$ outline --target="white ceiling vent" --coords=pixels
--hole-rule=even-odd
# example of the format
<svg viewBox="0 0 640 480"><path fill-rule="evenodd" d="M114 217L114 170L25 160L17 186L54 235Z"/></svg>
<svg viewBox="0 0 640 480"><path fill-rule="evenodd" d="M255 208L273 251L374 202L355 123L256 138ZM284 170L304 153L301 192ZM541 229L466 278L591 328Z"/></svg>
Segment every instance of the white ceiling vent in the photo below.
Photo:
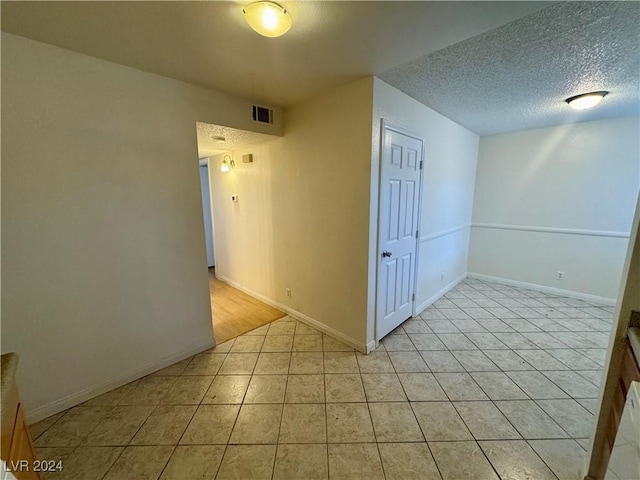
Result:
<svg viewBox="0 0 640 480"><path fill-rule="evenodd" d="M268 108L254 105L252 107L252 121L260 123L273 124L273 110Z"/></svg>

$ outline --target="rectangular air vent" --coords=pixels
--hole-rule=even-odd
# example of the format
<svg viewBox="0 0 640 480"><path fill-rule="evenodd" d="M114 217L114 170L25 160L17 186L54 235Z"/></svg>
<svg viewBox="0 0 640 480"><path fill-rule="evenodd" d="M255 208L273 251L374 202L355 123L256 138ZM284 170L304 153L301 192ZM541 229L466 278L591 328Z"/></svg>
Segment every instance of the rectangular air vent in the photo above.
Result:
<svg viewBox="0 0 640 480"><path fill-rule="evenodd" d="M261 106L253 105L252 108L252 117L253 121L260 123L273 124L273 110Z"/></svg>

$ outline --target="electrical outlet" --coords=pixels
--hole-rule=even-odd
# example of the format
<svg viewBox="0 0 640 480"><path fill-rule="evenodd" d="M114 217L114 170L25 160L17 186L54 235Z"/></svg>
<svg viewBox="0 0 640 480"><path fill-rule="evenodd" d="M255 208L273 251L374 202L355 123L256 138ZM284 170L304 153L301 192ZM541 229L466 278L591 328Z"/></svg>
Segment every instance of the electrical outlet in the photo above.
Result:
<svg viewBox="0 0 640 480"><path fill-rule="evenodd" d="M291 298L291 290L290 288L286 288L285 290L286 296L287 298Z"/></svg>
<svg viewBox="0 0 640 480"><path fill-rule="evenodd" d="M558 280L563 280L565 272L561 271L557 271L556 278Z"/></svg>

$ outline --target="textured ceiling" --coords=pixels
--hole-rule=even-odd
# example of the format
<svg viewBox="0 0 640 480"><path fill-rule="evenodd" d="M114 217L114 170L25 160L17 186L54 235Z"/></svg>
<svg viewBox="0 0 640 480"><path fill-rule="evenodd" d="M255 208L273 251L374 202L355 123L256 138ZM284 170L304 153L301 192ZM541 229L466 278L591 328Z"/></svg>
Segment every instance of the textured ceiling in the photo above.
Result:
<svg viewBox="0 0 640 480"><path fill-rule="evenodd" d="M253 32L243 20L242 7L253 0L240 1L155 1L121 2L115 1L61 2L49 1L1 2L2 30L107 60L202 86L237 94L270 105L287 107L318 95L337 85L382 71L492 29L541 9L550 3L540 2L459 1L447 2L393 1L389 2L349 1L280 1L290 11L293 21L291 31L281 38L267 39Z"/></svg>
<svg viewBox="0 0 640 480"><path fill-rule="evenodd" d="M197 122L197 138L199 159L238 149L274 140L280 137L259 133L228 127Z"/></svg>
<svg viewBox="0 0 640 480"><path fill-rule="evenodd" d="M382 73L380 78L456 122L481 135L621 116L640 114L640 2L568 2L557 4L501 27L420 58ZM581 112L573 111L564 101L567 97L593 90L607 90L611 93L594 109Z"/></svg>

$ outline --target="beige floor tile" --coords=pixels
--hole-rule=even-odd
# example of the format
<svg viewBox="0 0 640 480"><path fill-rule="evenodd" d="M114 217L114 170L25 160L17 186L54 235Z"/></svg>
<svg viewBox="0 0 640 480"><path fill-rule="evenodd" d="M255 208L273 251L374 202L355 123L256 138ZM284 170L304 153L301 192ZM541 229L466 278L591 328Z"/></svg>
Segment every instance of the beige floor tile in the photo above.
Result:
<svg viewBox="0 0 640 480"><path fill-rule="evenodd" d="M479 441L480 446L499 475L502 480L521 480L525 479L538 480L556 480L555 476L527 443L521 440L512 440L508 441Z"/></svg>
<svg viewBox="0 0 640 480"><path fill-rule="evenodd" d="M355 351L352 347L336 339L325 334L323 334L323 351L328 352L334 352Z"/></svg>
<svg viewBox="0 0 640 480"><path fill-rule="evenodd" d="M216 375L220 368L226 357L226 354L199 354L194 357L183 372L182 375L204 375L211 376Z"/></svg>
<svg viewBox="0 0 640 480"><path fill-rule="evenodd" d="M183 434L194 414L197 408L195 405L183 406L169 406L161 405L156 408L139 430L131 441L130 445L173 445L177 444Z"/></svg>
<svg viewBox="0 0 640 480"><path fill-rule="evenodd" d="M497 365L502 371L528 371L535 369L514 352L511 350L483 350L484 354L491 359L493 363Z"/></svg>
<svg viewBox="0 0 640 480"><path fill-rule="evenodd" d="M54 480L60 477L65 468L66 460L76 449L75 447L42 447L35 450L36 458L43 462L47 462L47 465L52 465L52 469L46 469L40 472L42 480ZM60 466L62 470L56 468Z"/></svg>
<svg viewBox="0 0 640 480"><path fill-rule="evenodd" d="M295 332L296 328L296 322L279 322L270 324L269 329L267 335L288 335L293 336Z"/></svg>
<svg viewBox="0 0 640 480"><path fill-rule="evenodd" d="M375 442L375 438L368 407L366 403L342 403L338 404L326 404L327 425L328 443L335 443Z"/></svg>
<svg viewBox="0 0 640 480"><path fill-rule="evenodd" d="M200 403L213 381L214 376L180 376L171 388L163 398L161 403L175 405L196 405Z"/></svg>
<svg viewBox="0 0 640 480"><path fill-rule="evenodd" d="M328 456L326 444L309 444L307 445L278 445L273 476L273 480L328 480Z"/></svg>
<svg viewBox="0 0 640 480"><path fill-rule="evenodd" d="M401 401L406 401L407 398L396 374L362 374L362 379L367 399L367 401L372 402Z"/></svg>
<svg viewBox="0 0 640 480"><path fill-rule="evenodd" d="M580 475L583 463L586 453L575 440L532 440L528 442L531 446L558 478L560 480L573 480L582 478Z"/></svg>
<svg viewBox="0 0 640 480"><path fill-rule="evenodd" d="M231 349L236 339L234 338L219 344L203 353L228 353Z"/></svg>
<svg viewBox="0 0 640 480"><path fill-rule="evenodd" d="M243 336L237 337L235 342L231 349L230 348L230 353L245 353L260 352L266 337L253 335L248 336Z"/></svg>
<svg viewBox="0 0 640 480"><path fill-rule="evenodd" d="M289 375L287 384L285 400L286 403L322 403L325 401L324 386L324 379L323 375Z"/></svg>
<svg viewBox="0 0 640 480"><path fill-rule="evenodd" d="M510 423L492 402L474 401L476 402L453 402L454 406L471 432L476 440L497 440L520 439L520 436Z"/></svg>
<svg viewBox="0 0 640 480"><path fill-rule="evenodd" d="M104 417L111 411L112 407L85 407L79 406L71 409L35 441L35 447L41 447L52 446L67 447L80 445L89 434Z"/></svg>
<svg viewBox="0 0 640 480"><path fill-rule="evenodd" d="M292 374L320 374L324 373L323 352L298 352L294 351L291 355L291 361L289 373Z"/></svg>
<svg viewBox="0 0 640 480"><path fill-rule="evenodd" d="M537 370L568 370L568 368L562 363L544 350L515 350L515 352Z"/></svg>
<svg viewBox="0 0 640 480"><path fill-rule="evenodd" d="M389 356L394 368L397 373L406 372L429 372L430 370L420 354L417 352L390 352Z"/></svg>
<svg viewBox="0 0 640 480"><path fill-rule="evenodd" d="M429 449L426 443L382 443L378 445L382 462L387 480L437 480L441 479L440 475Z"/></svg>
<svg viewBox="0 0 640 480"><path fill-rule="evenodd" d="M465 372L464 368L449 351L422 351L420 354L432 372Z"/></svg>
<svg viewBox="0 0 640 480"><path fill-rule="evenodd" d="M283 405L243 405L236 421L229 443L236 444L273 444L277 443L282 414Z"/></svg>
<svg viewBox="0 0 640 480"><path fill-rule="evenodd" d="M359 374L325 374L326 397L326 401L334 403L349 402L366 402L366 398L361 378Z"/></svg>
<svg viewBox="0 0 640 480"><path fill-rule="evenodd" d="M470 374L476 382L489 397L491 400L507 400L528 399L527 395L503 372L474 372Z"/></svg>
<svg viewBox="0 0 640 480"><path fill-rule="evenodd" d="M541 373L536 371L525 371L521 372L507 372L507 374L531 399L550 399L567 398L566 394L552 382Z"/></svg>
<svg viewBox="0 0 640 480"><path fill-rule="evenodd" d="M447 348L439 338L436 334L410 334L408 335L415 347L419 350L446 350Z"/></svg>
<svg viewBox="0 0 640 480"><path fill-rule="evenodd" d="M238 404L242 403L245 394L251 378L249 375L222 375L215 378L202 400L202 404Z"/></svg>
<svg viewBox="0 0 640 480"><path fill-rule="evenodd" d="M429 445L435 461L441 473L443 480L499 480L490 464L484 456L476 442L470 441L462 441L460 442L430 442Z"/></svg>
<svg viewBox="0 0 640 480"><path fill-rule="evenodd" d="M267 324L260 327L254 329L244 334L243 336L266 336L271 324Z"/></svg>
<svg viewBox="0 0 640 480"><path fill-rule="evenodd" d="M140 427L150 415L154 408L153 406L122 406L118 407L114 407L90 433L82 444L89 446L126 446L137 432Z"/></svg>
<svg viewBox="0 0 640 480"><path fill-rule="evenodd" d="M393 335L389 335L384 338L381 343L382 343L386 351L390 352L394 351L398 352L403 351L416 351L416 348L413 343L410 339L409 336L403 333L404 334ZM411 332L414 333L432 333L429 331L425 331L423 332ZM424 326L426 329L426 324L421 321Z"/></svg>
<svg viewBox="0 0 640 480"><path fill-rule="evenodd" d="M284 407L278 442L281 443L326 443L327 439L326 434L326 427L325 404L286 404Z"/></svg>
<svg viewBox="0 0 640 480"><path fill-rule="evenodd" d="M104 478L104 480L157 480L168 461L174 449L174 446L128 446L112 467Z"/></svg>
<svg viewBox="0 0 640 480"><path fill-rule="evenodd" d="M359 367L361 373L392 373L395 371L387 352L383 351L376 352L372 352L367 355L357 352L356 357Z"/></svg>
<svg viewBox="0 0 640 480"><path fill-rule="evenodd" d="M410 318L402 324L403 330L407 333L432 333L431 329L427 325L425 321L418 317L414 318Z"/></svg>
<svg viewBox="0 0 640 480"><path fill-rule="evenodd" d="M357 479L376 480L384 480L384 473L376 443L362 443L360 444L343 444L339 445L331 444L328 447L329 461L329 472L331 480L353 480Z"/></svg>
<svg viewBox="0 0 640 480"><path fill-rule="evenodd" d="M257 375L253 374L244 399L244 404L283 403L287 384L287 375Z"/></svg>
<svg viewBox="0 0 640 480"><path fill-rule="evenodd" d="M469 338L478 348L483 349L507 349L508 347L501 342L491 333L486 332L484 333L466 333L467 338Z"/></svg>
<svg viewBox="0 0 640 480"><path fill-rule="evenodd" d="M174 376L148 376L137 381L135 387L124 396L119 403L120 406L125 405L158 405L176 381L178 377Z"/></svg>
<svg viewBox="0 0 640 480"><path fill-rule="evenodd" d="M409 400L410 401L445 401L449 399L431 373L399 373L398 376L400 381Z"/></svg>
<svg viewBox="0 0 640 480"><path fill-rule="evenodd" d="M462 333L438 333L438 337L445 346L446 344L446 349L459 351L468 350L477 350L476 345L472 342ZM441 350L445 350L444 348Z"/></svg>
<svg viewBox="0 0 640 480"><path fill-rule="evenodd" d="M322 335L322 332L300 321L296 321L296 326L295 335Z"/></svg>
<svg viewBox="0 0 640 480"><path fill-rule="evenodd" d="M63 470L58 473L52 474L49 478L68 480L86 480L96 478L102 478L111 467L124 450L124 447L79 447L65 457L63 463Z"/></svg>
<svg viewBox="0 0 640 480"><path fill-rule="evenodd" d="M354 351L342 352L330 352L324 351L324 369L325 373L359 373L359 369Z"/></svg>
<svg viewBox="0 0 640 480"><path fill-rule="evenodd" d="M217 375L248 375L252 374L258 358L258 353L229 353L226 358Z"/></svg>
<svg viewBox="0 0 640 480"><path fill-rule="evenodd" d="M272 336L267 336L264 343L262 347L262 352L289 352L292 350L293 340L293 335L274 335Z"/></svg>
<svg viewBox="0 0 640 480"><path fill-rule="evenodd" d="M597 411L598 405L598 399L576 399L577 402L593 415L595 415Z"/></svg>
<svg viewBox="0 0 640 480"><path fill-rule="evenodd" d="M198 446L178 446L173 453L167 465L159 480L213 480L221 462L225 450L225 446L219 445L200 445Z"/></svg>
<svg viewBox="0 0 640 480"><path fill-rule="evenodd" d="M311 351L322 352L322 335L317 334L315 335L300 335L296 333L293 344L292 351L305 351L309 352Z"/></svg>
<svg viewBox="0 0 640 480"><path fill-rule="evenodd" d="M40 421L35 423L28 426L30 435L32 440L36 440L39 436L47 430L58 420L67 412L65 411L56 414L48 417ZM88 406L83 404L82 406Z"/></svg>
<svg viewBox="0 0 640 480"><path fill-rule="evenodd" d="M188 358L172 364L168 366L153 373L152 375L157 376L178 376L182 374L184 370L191 361L193 357L188 357Z"/></svg>
<svg viewBox="0 0 640 480"><path fill-rule="evenodd" d="M573 398L597 398L599 394L599 386L596 386L578 373L570 371L545 371L543 374L561 388L565 392ZM539 397L542 398L561 398L559 397Z"/></svg>
<svg viewBox="0 0 640 480"><path fill-rule="evenodd" d="M276 445L229 445L226 450L216 480L270 480L272 476L276 450Z"/></svg>
<svg viewBox="0 0 640 480"><path fill-rule="evenodd" d="M289 361L291 358L291 354L287 352L288 353L261 353L256 364L256 368L252 371L254 375L286 375L289 371Z"/></svg>
<svg viewBox="0 0 640 480"><path fill-rule="evenodd" d="M236 405L200 405L197 410L188 426L179 443L183 445L202 444L226 444L228 441L238 414L240 407Z"/></svg>
<svg viewBox="0 0 640 480"><path fill-rule="evenodd" d="M81 404L83 406L115 406L121 401L124 396L132 390L136 386L136 382L132 382L123 386L109 391L103 394L93 398Z"/></svg>
<svg viewBox="0 0 640 480"><path fill-rule="evenodd" d="M511 423L525 439L536 439L567 438L568 436L561 427L552 420L540 407L530 400L516 400L512 401L496 401L495 404Z"/></svg>
<svg viewBox="0 0 640 480"><path fill-rule="evenodd" d="M481 350L463 350L459 351L453 351L452 353L468 372L483 371L499 371L499 369Z"/></svg>
<svg viewBox="0 0 640 480"><path fill-rule="evenodd" d="M408 402L400 403L389 403L369 403L369 408L372 421L377 442L418 442L425 441L415 416Z"/></svg>
<svg viewBox="0 0 640 480"><path fill-rule="evenodd" d="M435 377L451 401L480 400L489 400L486 395L474 381L468 373L434 373Z"/></svg>
<svg viewBox="0 0 640 480"><path fill-rule="evenodd" d="M469 440L474 439L458 413L450 402L417 402L410 404L413 410L425 437L428 442L435 441Z"/></svg>
<svg viewBox="0 0 640 480"><path fill-rule="evenodd" d="M539 400L536 402L544 411L570 435L575 438L585 438L590 437L595 427L594 416L573 399L565 399L563 400Z"/></svg>

